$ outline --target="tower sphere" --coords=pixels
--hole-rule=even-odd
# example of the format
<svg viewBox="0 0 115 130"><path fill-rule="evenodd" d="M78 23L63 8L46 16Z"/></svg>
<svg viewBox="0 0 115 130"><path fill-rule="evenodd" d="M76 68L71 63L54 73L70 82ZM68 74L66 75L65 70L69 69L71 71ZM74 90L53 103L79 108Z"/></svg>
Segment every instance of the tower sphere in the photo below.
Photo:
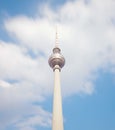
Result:
<svg viewBox="0 0 115 130"><path fill-rule="evenodd" d="M60 68L60 69L64 66L65 62L65 58L63 56L60 52L61 50L57 47L56 46L53 50L53 53L50 57L48 62L49 62L50 67L54 69L54 68L57 64Z"/></svg>

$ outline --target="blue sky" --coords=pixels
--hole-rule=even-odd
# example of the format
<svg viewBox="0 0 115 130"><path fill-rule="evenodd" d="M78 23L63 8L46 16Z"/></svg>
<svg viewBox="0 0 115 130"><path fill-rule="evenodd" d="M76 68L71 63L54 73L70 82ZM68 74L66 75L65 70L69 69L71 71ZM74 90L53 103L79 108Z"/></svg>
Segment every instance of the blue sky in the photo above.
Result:
<svg viewBox="0 0 115 130"><path fill-rule="evenodd" d="M42 0L42 2L39 0L9 0L1 0L0 3L0 130L51 130L52 110L53 79L54 77L53 73L48 64L48 58L52 52L55 42L55 29L58 24L58 31L60 47L67 63L61 72L61 82L63 101L64 124L65 130L70 130L74 129L79 130L115 130L115 77L115 5L115 1L111 0L57 0Z"/></svg>

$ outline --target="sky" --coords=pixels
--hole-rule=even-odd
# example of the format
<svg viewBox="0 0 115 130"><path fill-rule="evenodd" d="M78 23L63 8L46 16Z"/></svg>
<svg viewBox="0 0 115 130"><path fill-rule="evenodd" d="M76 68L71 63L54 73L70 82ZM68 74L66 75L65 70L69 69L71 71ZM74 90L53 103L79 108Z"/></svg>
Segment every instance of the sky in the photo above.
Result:
<svg viewBox="0 0 115 130"><path fill-rule="evenodd" d="M115 130L115 0L41 0L0 0L0 130L51 130L52 118L52 104L53 96L54 74L48 63L48 59L52 52L55 42L56 24L58 27L59 46L67 62L61 72L61 84L63 104L64 130Z"/></svg>

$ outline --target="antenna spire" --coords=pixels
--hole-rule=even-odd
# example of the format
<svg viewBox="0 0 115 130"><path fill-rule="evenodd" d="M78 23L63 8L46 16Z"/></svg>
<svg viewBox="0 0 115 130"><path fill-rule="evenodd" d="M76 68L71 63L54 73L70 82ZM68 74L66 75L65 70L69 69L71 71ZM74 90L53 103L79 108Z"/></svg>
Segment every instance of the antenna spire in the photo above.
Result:
<svg viewBox="0 0 115 130"><path fill-rule="evenodd" d="M59 45L58 32L57 28L58 29L56 25L56 37L55 47L57 48Z"/></svg>

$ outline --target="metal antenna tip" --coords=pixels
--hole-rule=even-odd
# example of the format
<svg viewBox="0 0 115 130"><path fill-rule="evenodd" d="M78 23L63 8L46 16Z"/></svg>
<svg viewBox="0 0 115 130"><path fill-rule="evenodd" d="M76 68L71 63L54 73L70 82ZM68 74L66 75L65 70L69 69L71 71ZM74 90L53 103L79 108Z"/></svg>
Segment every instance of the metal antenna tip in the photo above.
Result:
<svg viewBox="0 0 115 130"><path fill-rule="evenodd" d="M58 28L56 24L56 38L55 47L58 47L59 43L58 38Z"/></svg>

